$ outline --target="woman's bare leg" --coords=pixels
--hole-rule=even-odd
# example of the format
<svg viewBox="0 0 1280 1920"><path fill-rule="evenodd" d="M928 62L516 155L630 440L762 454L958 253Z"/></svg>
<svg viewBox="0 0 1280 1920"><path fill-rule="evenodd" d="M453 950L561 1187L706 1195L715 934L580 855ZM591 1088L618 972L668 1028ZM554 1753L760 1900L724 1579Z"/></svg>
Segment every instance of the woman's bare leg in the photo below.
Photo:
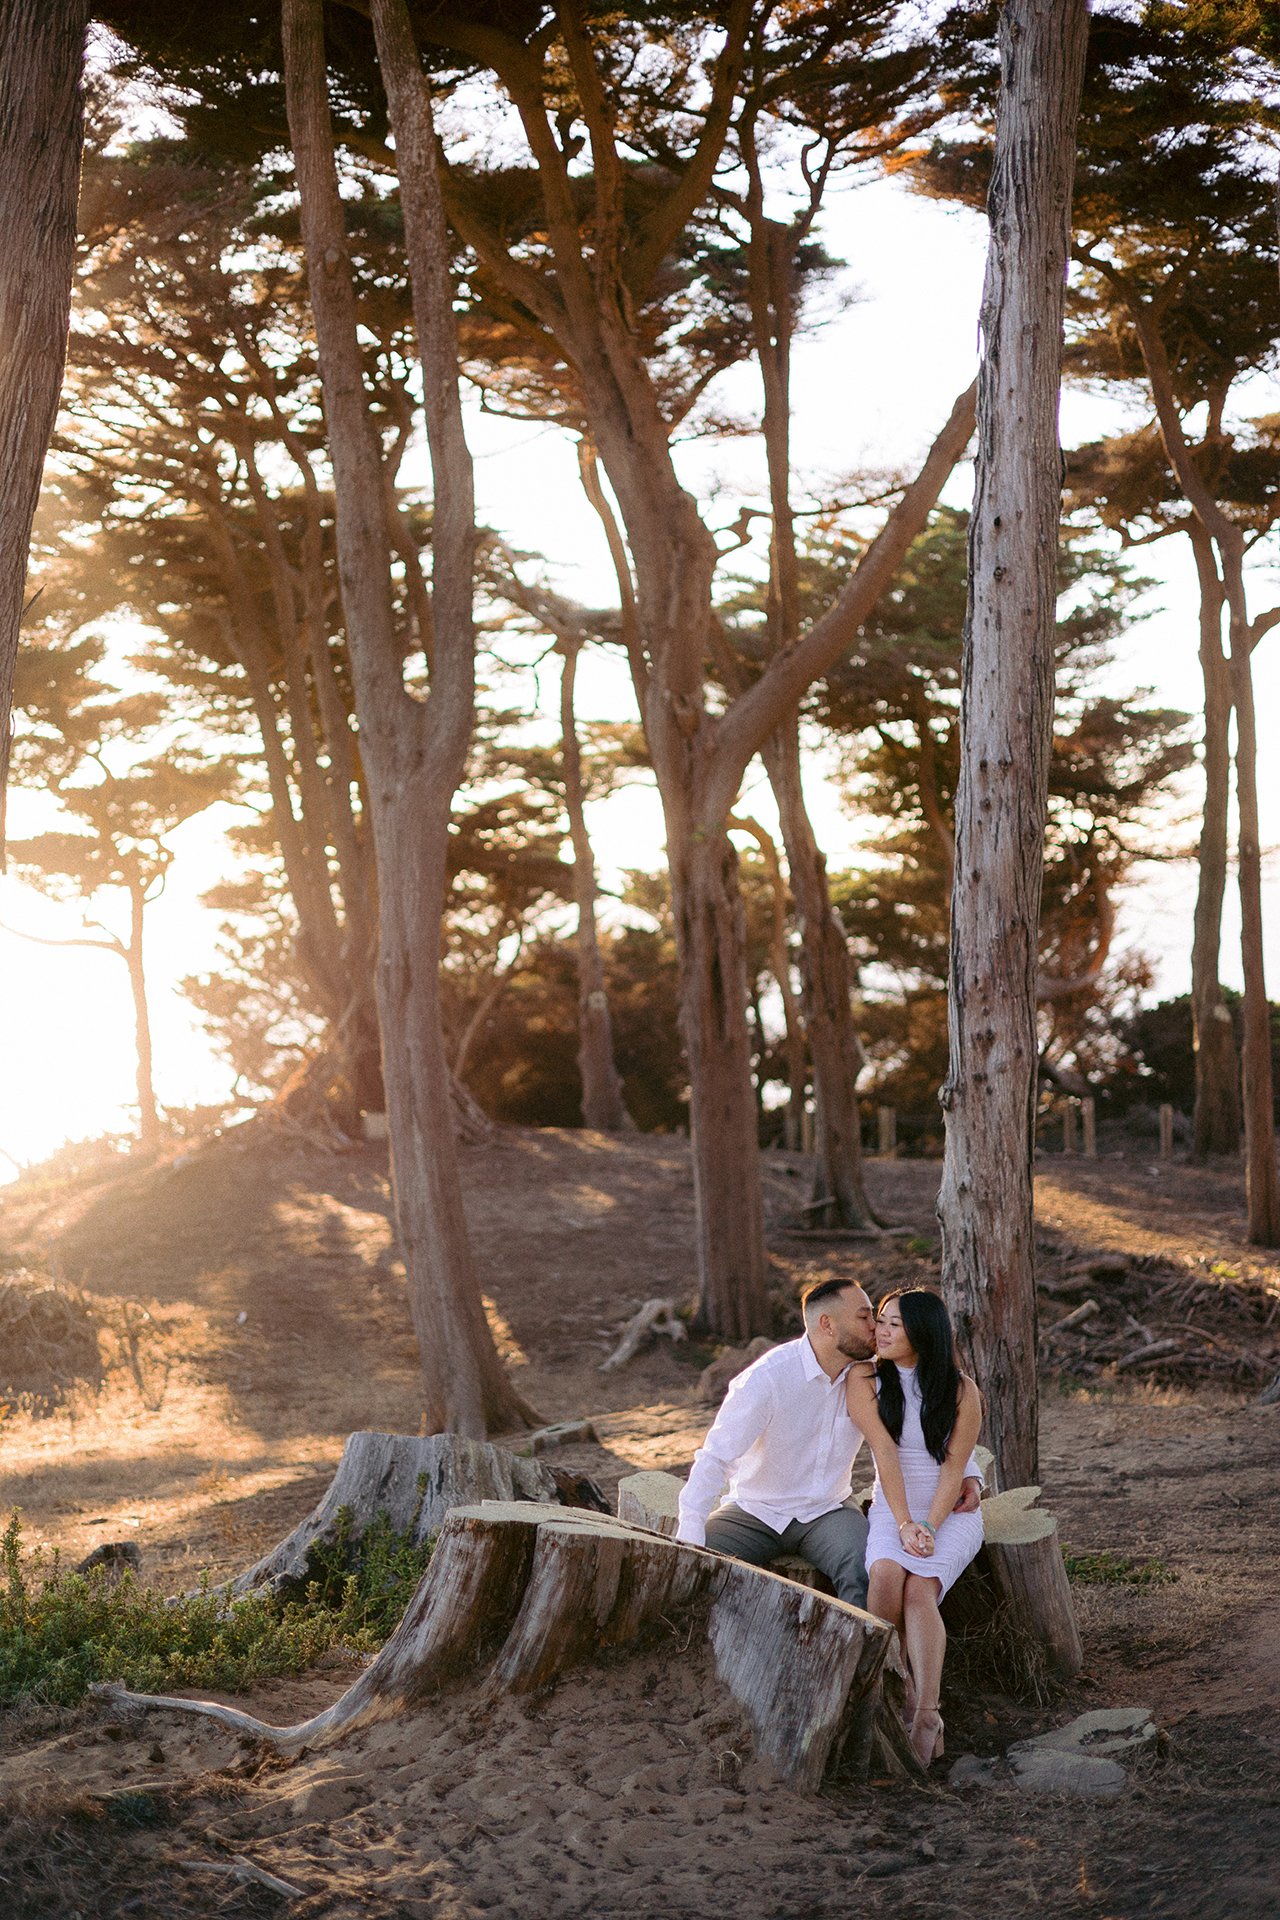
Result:
<svg viewBox="0 0 1280 1920"><path fill-rule="evenodd" d="M907 1574L902 1597L906 1654L914 1681L915 1703L911 1742L924 1766L941 1750L940 1687L946 1647L946 1630L939 1610L940 1582L932 1576Z"/></svg>
<svg viewBox="0 0 1280 1920"><path fill-rule="evenodd" d="M908 1572L893 1560L877 1560L869 1568L867 1610L894 1626L898 1634L900 1648L904 1646L903 1595ZM904 1650L905 1680L905 1697L904 1707L906 1723L910 1727L915 1711L915 1688Z"/></svg>
<svg viewBox="0 0 1280 1920"><path fill-rule="evenodd" d="M867 1611L887 1621L901 1632L903 1624L903 1592L907 1577L906 1570L893 1560L876 1560L869 1568Z"/></svg>

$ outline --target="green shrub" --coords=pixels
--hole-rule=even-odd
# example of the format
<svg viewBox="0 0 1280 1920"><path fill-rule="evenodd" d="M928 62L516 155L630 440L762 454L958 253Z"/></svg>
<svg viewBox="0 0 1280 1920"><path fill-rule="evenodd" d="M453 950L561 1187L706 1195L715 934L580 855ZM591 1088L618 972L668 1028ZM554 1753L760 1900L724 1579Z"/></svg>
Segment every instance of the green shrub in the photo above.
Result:
<svg viewBox="0 0 1280 1920"><path fill-rule="evenodd" d="M138 1691L163 1692L195 1686L241 1691L268 1677L300 1672L338 1645L359 1652L374 1651L392 1630L425 1569L430 1547L415 1547L393 1533L384 1516L364 1535L358 1566L350 1567L349 1519L338 1541L315 1557L313 1576L299 1596L283 1598L254 1593L232 1601L212 1590L206 1575L198 1592L173 1599L138 1582L130 1572L115 1582L103 1567L82 1575L62 1568L57 1556L23 1551L19 1518L14 1514L0 1542L0 1707L27 1700L70 1706L82 1698L91 1682L114 1679Z"/></svg>
<svg viewBox="0 0 1280 1920"><path fill-rule="evenodd" d="M1080 1553L1064 1545L1063 1553L1069 1579L1076 1584L1104 1584L1152 1587L1176 1582L1178 1575L1157 1558L1140 1562L1129 1556L1110 1550Z"/></svg>

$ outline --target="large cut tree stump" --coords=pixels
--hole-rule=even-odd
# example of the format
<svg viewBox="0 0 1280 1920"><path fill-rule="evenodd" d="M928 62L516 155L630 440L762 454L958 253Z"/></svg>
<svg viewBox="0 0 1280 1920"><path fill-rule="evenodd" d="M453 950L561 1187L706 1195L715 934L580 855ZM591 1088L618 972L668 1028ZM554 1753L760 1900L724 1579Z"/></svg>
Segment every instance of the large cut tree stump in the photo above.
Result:
<svg viewBox="0 0 1280 1920"><path fill-rule="evenodd" d="M1049 1673L1058 1678L1073 1678L1083 1667L1083 1653L1055 1515L1035 1505L1041 1489L1030 1485L994 1495L983 1502L984 1546L942 1605L947 1626L958 1633L995 1632L1036 1649Z"/></svg>
<svg viewBox="0 0 1280 1920"><path fill-rule="evenodd" d="M450 1509L488 1500L554 1502L559 1498L553 1472L538 1460L517 1457L494 1446L453 1435L414 1436L362 1431L349 1436L333 1480L317 1507L277 1546L228 1585L234 1595L264 1588L274 1592L305 1581L312 1552L335 1542L341 1530L352 1554L376 1518L385 1516L393 1531L419 1545L439 1532Z"/></svg>
<svg viewBox="0 0 1280 1920"><path fill-rule="evenodd" d="M865 1779L875 1745L878 1763L909 1770L902 1741L882 1732L882 1672L893 1634L881 1620L761 1570L600 1516L549 1505L485 1503L454 1510L445 1520L428 1567L400 1625L369 1668L326 1712L292 1727L274 1727L221 1703L134 1694L110 1683L92 1690L117 1706L196 1713L289 1754L331 1743L361 1727L393 1716L448 1685L479 1677L495 1692L526 1693L543 1687L560 1672L628 1647L666 1644L672 1660L688 1659L691 1678L724 1692L746 1721L755 1751L786 1783L813 1789L836 1767Z"/></svg>

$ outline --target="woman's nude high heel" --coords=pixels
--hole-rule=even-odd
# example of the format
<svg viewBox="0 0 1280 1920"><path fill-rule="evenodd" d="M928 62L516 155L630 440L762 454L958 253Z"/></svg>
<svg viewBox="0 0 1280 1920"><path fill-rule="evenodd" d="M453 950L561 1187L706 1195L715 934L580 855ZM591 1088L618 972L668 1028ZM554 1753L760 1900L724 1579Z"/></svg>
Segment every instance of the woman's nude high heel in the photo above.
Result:
<svg viewBox="0 0 1280 1920"><path fill-rule="evenodd" d="M937 1708L918 1707L912 1721L910 1733L910 1744L922 1767L927 1768L933 1761L944 1757L944 1725L942 1717Z"/></svg>

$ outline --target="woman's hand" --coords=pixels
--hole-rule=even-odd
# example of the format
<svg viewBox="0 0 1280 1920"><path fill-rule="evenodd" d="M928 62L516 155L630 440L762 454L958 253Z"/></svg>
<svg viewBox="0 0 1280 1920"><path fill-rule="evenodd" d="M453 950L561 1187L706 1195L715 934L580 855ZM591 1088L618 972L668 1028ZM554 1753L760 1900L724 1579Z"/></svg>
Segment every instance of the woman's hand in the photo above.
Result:
<svg viewBox="0 0 1280 1920"><path fill-rule="evenodd" d="M931 1556L934 1551L934 1532L925 1522L908 1521L900 1525L899 1532L900 1540L905 1550L914 1556L923 1558Z"/></svg>

